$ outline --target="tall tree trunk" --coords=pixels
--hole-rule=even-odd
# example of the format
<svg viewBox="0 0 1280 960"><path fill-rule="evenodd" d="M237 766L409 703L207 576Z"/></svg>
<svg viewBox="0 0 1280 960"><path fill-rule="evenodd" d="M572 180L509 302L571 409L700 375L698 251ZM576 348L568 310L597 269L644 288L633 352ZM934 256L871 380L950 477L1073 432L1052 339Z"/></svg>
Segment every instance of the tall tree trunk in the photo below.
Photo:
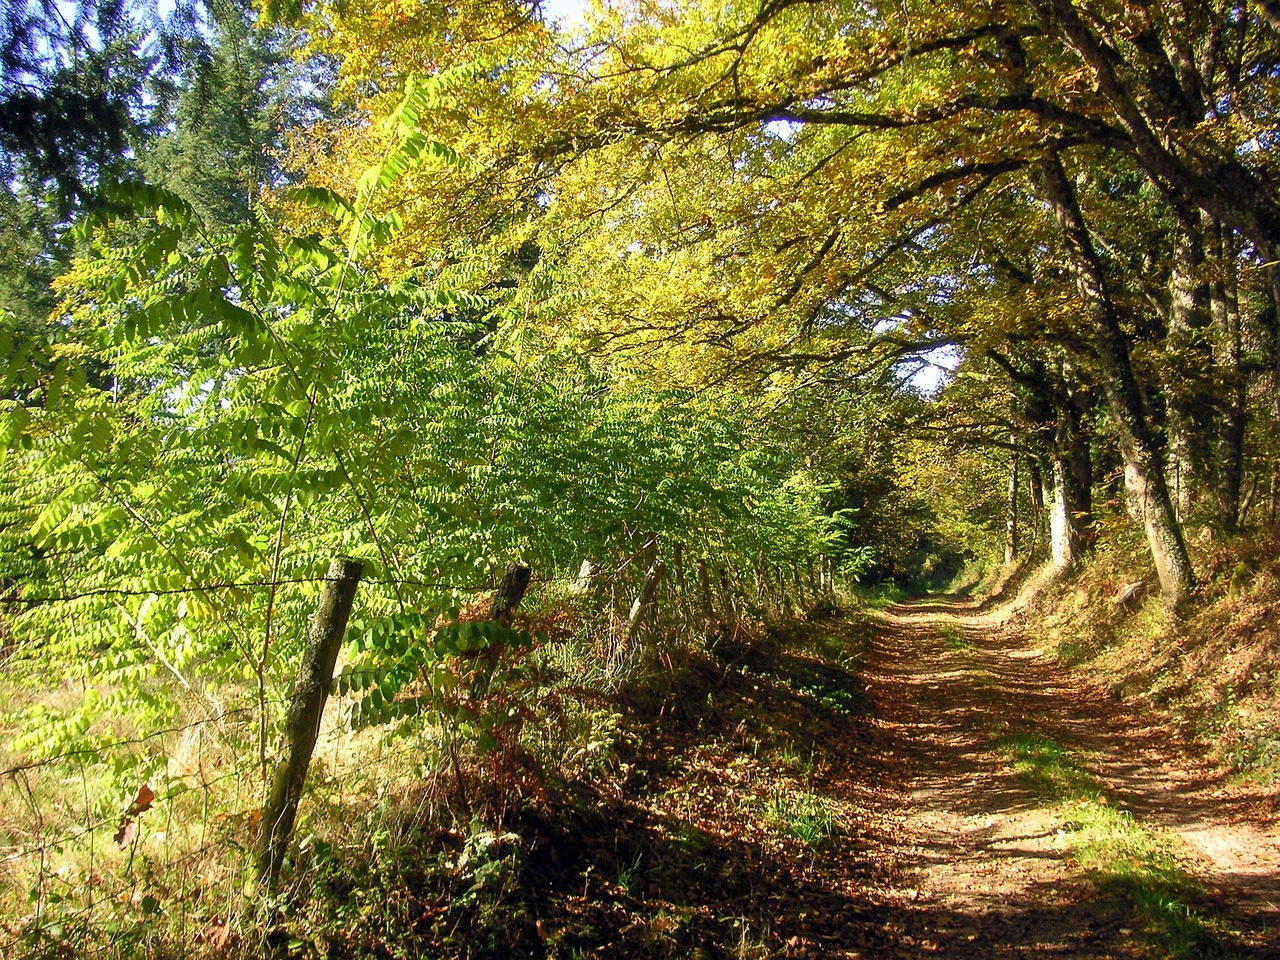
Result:
<svg viewBox="0 0 1280 960"><path fill-rule="evenodd" d="M1045 196L1058 221L1083 310L1093 331L1100 376L1118 436L1127 487L1142 512L1149 544L1167 607L1176 613L1195 583L1189 556L1165 481L1160 454L1150 435L1147 416L1130 359L1127 339L1119 324L1102 269L1075 194L1057 155L1052 155L1038 164Z"/></svg>
<svg viewBox="0 0 1280 960"><path fill-rule="evenodd" d="M1280 245L1271 251L1271 265L1266 268L1270 283L1272 302L1272 388L1273 416L1276 422L1280 422ZM1268 506L1268 526L1275 527L1280 513L1280 472L1274 466L1271 473Z"/></svg>
<svg viewBox="0 0 1280 960"><path fill-rule="evenodd" d="M1031 519L1032 549L1034 552L1042 527L1046 508L1043 475L1040 459L1037 454L1033 453L1027 457L1028 486L1031 504Z"/></svg>
<svg viewBox="0 0 1280 960"><path fill-rule="evenodd" d="M1270 283L1273 313L1272 370L1272 389L1273 413L1277 421L1280 421L1280 245L1272 251L1272 264L1266 268Z"/></svg>
<svg viewBox="0 0 1280 960"><path fill-rule="evenodd" d="M1175 381L1167 392L1168 418L1167 479L1178 520L1184 523L1193 505L1197 474L1194 450L1194 421L1192 411L1201 392L1205 366L1202 347L1197 345L1195 333L1209 324L1209 315L1206 307L1207 289L1201 276L1204 264L1204 250L1199 226L1187 216L1176 234L1169 288L1169 304L1166 318L1168 349L1174 361Z"/></svg>
<svg viewBox="0 0 1280 960"><path fill-rule="evenodd" d="M1092 405L1092 401L1083 391L1073 391L1069 385L1064 388L1064 395L1055 400L1054 459L1059 466L1055 470L1055 481L1060 478L1066 510L1070 519L1070 532L1073 555L1078 558L1082 552L1092 546L1095 538L1092 510L1092 458L1088 440L1084 430L1085 415Z"/></svg>
<svg viewBox="0 0 1280 960"><path fill-rule="evenodd" d="M1006 529L1005 562L1008 566L1016 560L1018 548L1018 500L1019 494L1018 467L1019 459L1016 433L1011 432L1011 449L1006 502Z"/></svg>
<svg viewBox="0 0 1280 960"><path fill-rule="evenodd" d="M1071 494L1075 485L1069 465L1059 457L1051 457L1050 468L1042 478L1043 499L1048 505L1048 543L1054 567L1061 571L1069 571L1079 559L1084 550L1084 537L1080 535L1079 512L1072 508Z"/></svg>
<svg viewBox="0 0 1280 960"><path fill-rule="evenodd" d="M1233 232L1213 223L1211 235L1215 241L1218 275L1210 288L1210 307L1216 334L1216 364L1223 390L1220 396L1216 455L1216 495L1220 525L1229 534L1238 531L1243 474L1246 415L1245 379L1241 367L1242 341L1237 282L1237 250Z"/></svg>
<svg viewBox="0 0 1280 960"><path fill-rule="evenodd" d="M1078 551L1078 539L1073 535L1071 514L1066 498L1065 485L1062 481L1064 470L1061 461L1053 458L1050 469L1042 477L1043 489L1042 498L1048 506L1050 552L1054 568L1063 573L1074 566Z"/></svg>

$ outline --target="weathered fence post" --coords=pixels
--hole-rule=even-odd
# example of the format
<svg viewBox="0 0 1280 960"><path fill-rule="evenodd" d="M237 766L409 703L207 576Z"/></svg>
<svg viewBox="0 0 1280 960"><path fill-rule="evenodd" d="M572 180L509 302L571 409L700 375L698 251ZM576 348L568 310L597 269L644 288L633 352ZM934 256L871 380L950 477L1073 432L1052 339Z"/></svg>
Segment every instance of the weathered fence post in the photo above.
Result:
<svg viewBox="0 0 1280 960"><path fill-rule="evenodd" d="M591 559L587 558L582 561L576 578L573 585L573 590L578 593L585 593L591 590L593 586L593 582L597 574L597 567Z"/></svg>
<svg viewBox="0 0 1280 960"><path fill-rule="evenodd" d="M683 544L676 542L673 547L673 560L675 576L675 587L681 612L687 624L693 624L693 615L688 596L688 588L685 569Z"/></svg>
<svg viewBox="0 0 1280 960"><path fill-rule="evenodd" d="M508 568L493 598L489 612L488 619L505 627L511 627L513 613L523 600L531 579L531 567L516 562ZM483 650L484 673L473 675L473 693L483 696L487 693L490 681L500 661L502 647L498 644L491 644Z"/></svg>
<svg viewBox="0 0 1280 960"><path fill-rule="evenodd" d="M655 558L649 568L643 581L639 592L631 608L622 650L627 653L633 648L640 628L651 605L658 586L665 572L665 567L661 559Z"/></svg>
<svg viewBox="0 0 1280 960"><path fill-rule="evenodd" d="M736 634L738 623L738 611L730 585L727 570L721 565L718 569L718 575L722 605L725 617L725 622L732 632Z"/></svg>
<svg viewBox="0 0 1280 960"><path fill-rule="evenodd" d="M757 604L763 610L768 609L772 604L771 592L764 558L762 553L757 556L755 563Z"/></svg>
<svg viewBox="0 0 1280 960"><path fill-rule="evenodd" d="M698 573L705 624L705 630L709 633L715 620L713 601L709 575L705 559L699 558L698 563Z"/></svg>
<svg viewBox="0 0 1280 960"><path fill-rule="evenodd" d="M279 874L291 836L299 803L317 738L338 655L363 567L363 563L347 558L335 558L330 564L317 608L313 618L285 721L286 758L277 766L274 780L262 813L256 855L258 875L273 886Z"/></svg>
<svg viewBox="0 0 1280 960"><path fill-rule="evenodd" d="M508 568L492 602L488 619L504 626L510 627L513 612L520 604L527 590L531 577L531 568L526 565L517 563Z"/></svg>

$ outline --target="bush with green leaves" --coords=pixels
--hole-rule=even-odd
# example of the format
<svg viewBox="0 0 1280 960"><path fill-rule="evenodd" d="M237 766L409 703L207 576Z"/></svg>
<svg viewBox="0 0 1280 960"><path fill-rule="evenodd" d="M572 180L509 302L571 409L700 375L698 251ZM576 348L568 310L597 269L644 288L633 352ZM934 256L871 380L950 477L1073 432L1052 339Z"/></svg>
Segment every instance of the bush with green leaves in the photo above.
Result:
<svg viewBox="0 0 1280 960"><path fill-rule="evenodd" d="M356 718L380 722L439 702L431 665L469 651L458 611L492 587L508 563L528 562L541 578L572 578L583 558L623 568L655 539L732 569L804 561L831 545L831 523L821 515L822 485L797 469L748 398L650 389L607 365L560 350L503 350L502 321L513 290L476 287L478 272L465 256L385 280L370 265L399 218L371 212L371 196L423 162L461 163L420 134L412 95L396 119L390 148L352 201L318 188L295 193L328 231L293 234L260 210L254 221L229 231L208 226L180 197L155 187L129 184L81 231L89 254L62 280L61 336L39 378L11 368L2 421L6 471L0 493L12 596L6 626L16 653L6 666L9 681L38 684L55 668L96 693L54 734L28 746L48 754L92 733L93 719L113 710L153 727L198 703L258 710L262 761L326 564L339 553L365 562L341 690L363 696ZM527 646L527 634L497 630L476 645Z"/></svg>

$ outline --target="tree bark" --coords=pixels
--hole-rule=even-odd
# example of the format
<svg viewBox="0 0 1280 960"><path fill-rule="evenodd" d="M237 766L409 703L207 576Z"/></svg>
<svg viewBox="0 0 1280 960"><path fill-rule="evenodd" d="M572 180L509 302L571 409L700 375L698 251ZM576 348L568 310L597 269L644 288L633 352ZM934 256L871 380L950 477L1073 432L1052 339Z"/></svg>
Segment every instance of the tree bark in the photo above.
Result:
<svg viewBox="0 0 1280 960"><path fill-rule="evenodd" d="M1051 470L1043 479L1044 483L1043 498L1048 505L1049 517L1049 533L1051 557L1055 569L1062 573L1072 569L1079 558L1080 542L1074 528L1074 518L1068 501L1066 481L1067 471L1061 459L1055 458L1051 460Z"/></svg>
<svg viewBox="0 0 1280 960"><path fill-rule="evenodd" d="M1016 560L1018 548L1019 525L1018 508L1019 486L1018 466L1019 460L1017 443L1018 438L1016 433L1011 432L1011 450L1007 489L1006 510L1006 527L1005 564L1010 565Z"/></svg>
<svg viewBox="0 0 1280 960"><path fill-rule="evenodd" d="M1100 376L1115 425L1125 470L1126 487L1141 511L1166 606L1176 613L1195 584L1191 563L1165 481L1160 454L1150 435L1147 415L1130 359L1127 337L1121 329L1105 278L1074 191L1056 154L1038 164L1045 196L1059 224L1071 272L1076 282L1083 310L1092 328Z"/></svg>
<svg viewBox="0 0 1280 960"><path fill-rule="evenodd" d="M1047 26L1077 54L1091 73L1098 92L1104 97L1132 144L1132 153L1149 178L1168 194L1184 199L1222 222L1231 225L1265 251L1280 243L1280 205L1256 176L1236 158L1209 151L1188 150L1189 156L1213 155L1209 171L1174 152L1143 111L1143 105L1117 69L1118 57L1097 35L1073 0L1036 0L1034 5ZM1155 109L1169 106L1160 97Z"/></svg>
<svg viewBox="0 0 1280 960"><path fill-rule="evenodd" d="M1271 252L1272 264L1266 268L1270 284L1273 314L1272 337L1272 390L1273 412L1276 420L1280 422L1280 244Z"/></svg>
<svg viewBox="0 0 1280 960"><path fill-rule="evenodd" d="M363 567L358 561L336 557L330 564L317 608L313 618L285 721L286 757L278 766L268 799L263 808L256 852L258 875L273 888L281 870L293 829L298 807L316 742L336 663Z"/></svg>
<svg viewBox="0 0 1280 960"><path fill-rule="evenodd" d="M1043 469L1038 455L1034 453L1027 458L1028 485L1031 504L1032 530L1034 535L1041 529L1046 510L1046 500L1044 492Z"/></svg>
<svg viewBox="0 0 1280 960"><path fill-rule="evenodd" d="M1237 253L1232 232L1212 223L1219 277L1210 285L1210 305L1217 336L1216 364L1222 389L1219 406L1216 464L1216 493L1219 521L1224 531L1230 534L1237 532L1239 527L1246 427L1246 385L1241 367L1242 337L1237 284Z"/></svg>
<svg viewBox="0 0 1280 960"><path fill-rule="evenodd" d="M1079 392L1073 393L1070 386L1064 384L1063 394L1055 399L1055 418L1053 455L1055 484L1061 484L1064 510L1073 559L1078 559L1086 549L1092 546L1095 538L1092 507L1092 458L1087 437L1084 431L1084 415L1093 402Z"/></svg>
<svg viewBox="0 0 1280 960"><path fill-rule="evenodd" d="M1201 387L1206 366L1203 349L1196 341L1196 332L1208 326L1207 289L1201 275L1204 264L1204 251L1199 225L1187 221L1176 232L1169 286L1169 303L1166 317L1168 349L1174 360L1175 381L1166 392L1168 451L1166 474L1178 521L1184 523L1193 506L1198 472L1194 440L1194 408L1202 393Z"/></svg>

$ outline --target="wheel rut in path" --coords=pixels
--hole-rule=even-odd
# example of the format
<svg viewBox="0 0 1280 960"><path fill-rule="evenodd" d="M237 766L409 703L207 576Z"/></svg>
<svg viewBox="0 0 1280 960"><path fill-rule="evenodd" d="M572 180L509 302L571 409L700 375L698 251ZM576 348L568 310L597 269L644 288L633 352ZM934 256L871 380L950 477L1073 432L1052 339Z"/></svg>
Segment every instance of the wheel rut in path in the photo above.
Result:
<svg viewBox="0 0 1280 960"><path fill-rule="evenodd" d="M902 797L902 838L895 852L901 909L891 921L902 955L965 957L1161 957L1160 941L1143 937L1143 918L1103 881L1089 875L1073 858L1071 810L1014 767L1007 745L1010 735L1043 737L1065 749L1101 787L1107 803L1128 811L1135 822L1162 836L1176 836L1180 868L1201 880L1207 892L1197 907L1232 931L1193 947L1183 955L1280 957L1280 835L1268 808L1228 784L1221 772L1177 750L1166 731L1139 717L1059 665L999 615L961 601L927 601L884 610L866 662L867 693Z"/></svg>

